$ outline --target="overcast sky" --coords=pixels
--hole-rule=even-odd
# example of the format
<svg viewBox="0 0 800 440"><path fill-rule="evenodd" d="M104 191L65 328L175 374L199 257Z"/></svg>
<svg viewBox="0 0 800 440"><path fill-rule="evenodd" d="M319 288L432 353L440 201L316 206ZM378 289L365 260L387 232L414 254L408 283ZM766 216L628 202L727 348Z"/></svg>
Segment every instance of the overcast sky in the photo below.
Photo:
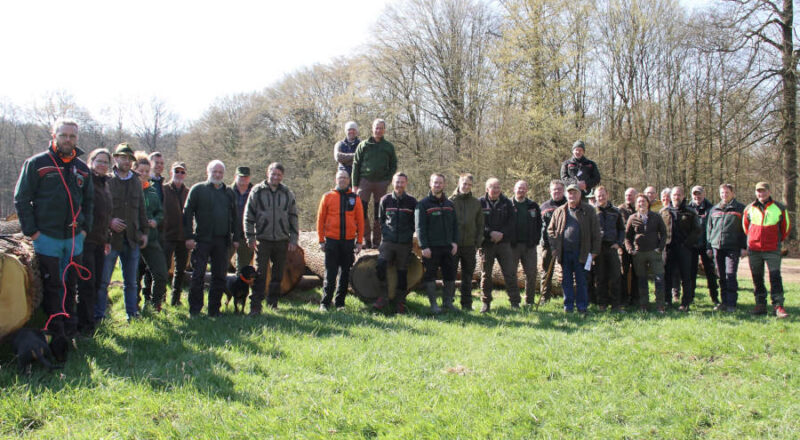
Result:
<svg viewBox="0 0 800 440"><path fill-rule="evenodd" d="M0 99L19 105L30 105L50 91L64 90L73 95L77 103L88 108L96 118L103 118L101 110L120 101L146 100L153 96L161 98L185 120L198 118L214 99L231 94L261 90L298 68L353 54L369 39L370 30L386 4L398 0L348 0L328 1L298 0L280 1L224 0L210 3L180 0L142 0L135 2L76 0L71 2L47 0L4 0L0 6L0 40L3 66L0 70ZM681 4L705 3L709 0L681 0Z"/></svg>

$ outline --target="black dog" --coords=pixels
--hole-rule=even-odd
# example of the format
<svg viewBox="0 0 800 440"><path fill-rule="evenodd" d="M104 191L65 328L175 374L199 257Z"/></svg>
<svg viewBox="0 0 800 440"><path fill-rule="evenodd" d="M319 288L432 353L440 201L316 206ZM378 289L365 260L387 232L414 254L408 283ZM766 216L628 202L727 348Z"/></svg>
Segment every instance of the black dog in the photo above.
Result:
<svg viewBox="0 0 800 440"><path fill-rule="evenodd" d="M244 267L234 275L228 275L226 281L225 294L227 298L225 305L227 307L231 300L234 299L234 309L235 313L244 313L246 300L248 295L257 275L256 269L249 265Z"/></svg>
<svg viewBox="0 0 800 440"><path fill-rule="evenodd" d="M27 328L17 331L11 342L13 348L16 355L20 374L29 373L34 362L38 361L50 370L62 368L60 365L56 365L52 362L53 356L50 347L47 342L44 332L40 330Z"/></svg>
<svg viewBox="0 0 800 440"><path fill-rule="evenodd" d="M71 340L67 335L65 329L65 324L62 319L56 318L51 321L46 331L51 337L49 345L50 351L57 362L61 363L66 362Z"/></svg>

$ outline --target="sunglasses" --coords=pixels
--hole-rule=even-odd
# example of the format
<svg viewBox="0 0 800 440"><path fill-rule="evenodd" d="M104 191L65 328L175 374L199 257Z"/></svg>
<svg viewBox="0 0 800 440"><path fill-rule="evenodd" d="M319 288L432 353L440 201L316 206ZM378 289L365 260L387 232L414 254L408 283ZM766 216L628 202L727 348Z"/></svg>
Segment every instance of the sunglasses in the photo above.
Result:
<svg viewBox="0 0 800 440"><path fill-rule="evenodd" d="M178 170L173 170L174 174L186 174L186 171Z"/></svg>

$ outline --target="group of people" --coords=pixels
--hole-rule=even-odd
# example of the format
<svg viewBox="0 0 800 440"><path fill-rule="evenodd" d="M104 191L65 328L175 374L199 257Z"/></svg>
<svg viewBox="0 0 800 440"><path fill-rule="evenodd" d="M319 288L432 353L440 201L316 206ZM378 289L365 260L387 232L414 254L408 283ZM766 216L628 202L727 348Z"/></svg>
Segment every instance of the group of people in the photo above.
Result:
<svg viewBox="0 0 800 440"><path fill-rule="evenodd" d="M738 288L736 274L740 258L748 254L755 290L755 314L767 314L764 263L768 268L775 316L786 317L780 269L782 244L788 237L790 222L785 207L771 198L769 183L756 184L756 200L746 206L736 200L732 184L719 185L720 203L712 205L698 185L687 202L680 186L664 190L659 201L652 186L639 195L634 187L625 190L625 202L614 208L595 163L585 157L585 144L579 140L572 147L572 157L562 165L560 178L549 183L551 199L540 205L528 197L529 185L523 179L515 183L511 198L504 195L498 178L487 179L483 196L473 196L474 176L462 173L450 198L445 195L446 177L438 172L430 176L428 195L419 201L407 193L408 175L398 171L394 146L384 138L386 121L375 119L369 139L360 141L356 122L345 124L345 138L333 147L338 166L333 189L322 196L317 215L317 235L326 261L321 310L343 307L354 257L364 247L380 250L375 272L381 287L373 308L406 313L407 271L416 234L424 268L423 282L432 313L455 310L456 278L460 264L460 309L472 311L472 275L480 259L480 312L490 312L493 298L492 270L498 261L512 308L519 308L522 300L517 281L517 267L523 264L525 303L533 304L537 289L549 299L555 261L561 265L565 312L586 313L590 299L602 310L648 309L648 275L654 278L657 311L663 313L672 302L680 303L679 310L688 311L694 299L698 262L702 260L715 309L730 312L736 309ZM64 118L54 124L49 148L25 161L15 189L15 204L23 233L32 239L43 282L43 310L57 331L92 334L107 312L108 287L118 258L122 269L125 310L129 320L140 318L140 297L157 312L162 310L172 265L171 304L180 306L184 269L191 254L192 273L188 297L190 315L197 316L204 307L204 275L209 262L211 270L207 314L219 315L227 270L234 254L238 270L255 262L256 278L252 284L250 315L261 314L263 304L276 309L287 255L298 246L299 227L295 194L282 183L286 168L278 161L269 165L264 182L251 184L249 167L237 167L233 185L224 184L225 164L215 159L207 165L207 180L186 188L186 164L174 161L165 180L163 154L136 152L124 142L113 150L95 149L84 163L78 145L78 123ZM387 276L390 266L398 273L395 294L390 301ZM541 243L543 272L539 285L538 248ZM440 272L443 285L441 296L436 289Z"/></svg>

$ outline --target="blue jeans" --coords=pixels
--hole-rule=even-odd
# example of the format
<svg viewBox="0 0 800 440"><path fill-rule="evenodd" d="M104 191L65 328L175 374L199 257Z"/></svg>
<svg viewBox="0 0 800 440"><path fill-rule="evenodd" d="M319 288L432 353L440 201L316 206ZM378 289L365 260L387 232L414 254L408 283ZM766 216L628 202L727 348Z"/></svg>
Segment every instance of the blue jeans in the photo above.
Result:
<svg viewBox="0 0 800 440"><path fill-rule="evenodd" d="M98 292L94 315L97 322L104 318L107 306L108 292L108 286L118 258L120 259L124 284L124 292L125 308L128 318L138 315L137 294L137 274L140 255L140 251L139 247L132 248L126 243L121 251L112 249L111 251L105 258L102 278Z"/></svg>
<svg viewBox="0 0 800 440"><path fill-rule="evenodd" d="M572 311L576 305L579 311L586 311L588 307L588 293L586 279L586 272L583 266L579 261L579 251L570 252L564 251L562 257L561 263L562 267L562 287L564 294L564 306L565 310Z"/></svg>

